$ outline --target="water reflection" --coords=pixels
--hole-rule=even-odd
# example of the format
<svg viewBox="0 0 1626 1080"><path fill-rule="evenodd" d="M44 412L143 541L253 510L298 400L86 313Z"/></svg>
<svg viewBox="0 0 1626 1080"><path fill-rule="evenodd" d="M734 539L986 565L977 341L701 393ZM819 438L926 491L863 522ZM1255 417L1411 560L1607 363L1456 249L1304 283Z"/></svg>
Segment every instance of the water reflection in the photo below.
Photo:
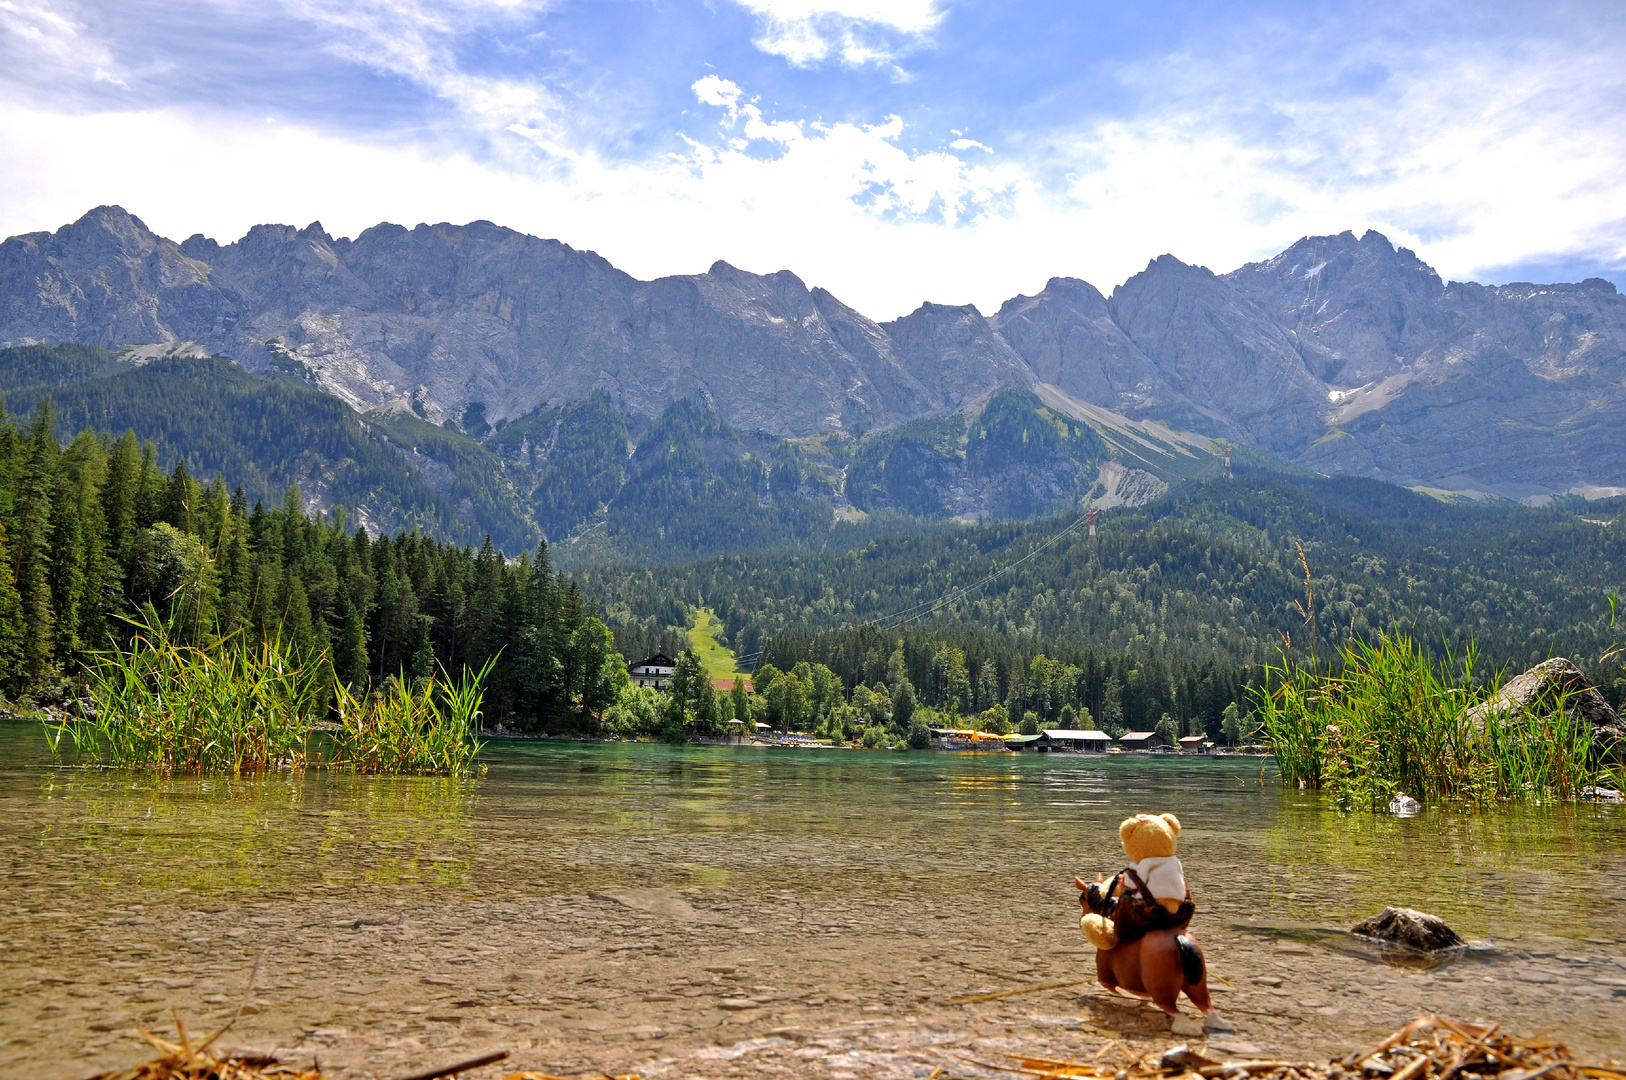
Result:
<svg viewBox="0 0 1626 1080"><path fill-rule="evenodd" d="M1433 811L1411 819L1341 814L1315 795L1260 782L1258 761L797 751L545 743L493 745L486 779L384 778L320 773L249 780L178 778L52 765L36 728L11 724L0 730L0 799L10 827L0 839L0 861L47 878L74 892L314 895L327 890L434 890L441 895L490 897L583 892L612 885L718 888L962 904L998 895L1005 906L1062 925L1077 918L1070 877L1122 866L1115 823L1129 812L1174 811L1184 824L1180 850L1205 920L1250 926L1341 927L1392 904L1433 910L1470 937L1501 941L1526 933L1525 912L1541 911L1544 933L1611 938L1626 882L1619 807L1523 806L1488 815Z"/></svg>
<svg viewBox="0 0 1626 1080"><path fill-rule="evenodd" d="M249 779L184 777L167 779L154 774L97 768L61 767L45 762L34 766L31 798L19 798L21 784L7 784L7 810L14 844L13 861L50 871L59 884L133 895L174 890L203 894L376 885L466 886L470 879L474 840L475 780L426 777L366 778L316 773ZM0 748L25 751L13 730Z"/></svg>
<svg viewBox="0 0 1626 1080"><path fill-rule="evenodd" d="M1433 808L1416 817L1342 813L1301 792L1286 792L1268 832L1265 848L1272 908L1298 921L1330 914L1343 921L1390 906L1413 906L1433 911L1466 935L1488 938L1518 930L1518 912L1540 911L1544 932L1614 936L1620 900L1622 855L1626 853L1620 811L1591 804L1520 805L1485 814ZM1597 887L1580 887L1586 881L1597 881Z"/></svg>

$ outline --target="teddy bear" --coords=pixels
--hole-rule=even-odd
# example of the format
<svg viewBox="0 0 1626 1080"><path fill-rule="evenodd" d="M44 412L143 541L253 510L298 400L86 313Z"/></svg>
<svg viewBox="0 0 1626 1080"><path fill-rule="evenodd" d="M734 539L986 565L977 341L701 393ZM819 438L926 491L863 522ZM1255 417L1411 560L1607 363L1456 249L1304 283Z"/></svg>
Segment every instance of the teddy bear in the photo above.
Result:
<svg viewBox="0 0 1626 1080"><path fill-rule="evenodd" d="M1159 815L1139 814L1121 821L1119 832L1123 848L1131 864L1108 882L1100 873L1092 884L1075 877L1086 911L1081 918L1081 931L1098 950L1105 951L1143 936L1148 930L1181 928L1190 921L1195 909L1179 858L1175 855L1181 824L1172 812Z"/></svg>

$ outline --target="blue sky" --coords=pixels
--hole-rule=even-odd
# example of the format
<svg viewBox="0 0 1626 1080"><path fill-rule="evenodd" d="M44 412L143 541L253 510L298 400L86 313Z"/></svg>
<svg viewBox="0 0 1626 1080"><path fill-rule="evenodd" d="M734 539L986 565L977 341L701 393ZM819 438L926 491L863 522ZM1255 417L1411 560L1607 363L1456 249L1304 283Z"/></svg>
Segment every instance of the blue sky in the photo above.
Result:
<svg viewBox="0 0 1626 1080"><path fill-rule="evenodd" d="M0 0L0 234L56 228L97 203L119 202L165 235L234 238L258 221L321 222L337 236L377 223L485 219L596 250L639 277L700 271L718 257L762 273L788 267L874 317L893 318L925 299L993 308L1056 274L1081 276L1107 291L1163 251L1223 272L1309 234L1374 228L1416 251L1448 277L1493 282L1607 276L1626 286L1626 4L1099 3L807 0L191 0L187 3Z"/></svg>

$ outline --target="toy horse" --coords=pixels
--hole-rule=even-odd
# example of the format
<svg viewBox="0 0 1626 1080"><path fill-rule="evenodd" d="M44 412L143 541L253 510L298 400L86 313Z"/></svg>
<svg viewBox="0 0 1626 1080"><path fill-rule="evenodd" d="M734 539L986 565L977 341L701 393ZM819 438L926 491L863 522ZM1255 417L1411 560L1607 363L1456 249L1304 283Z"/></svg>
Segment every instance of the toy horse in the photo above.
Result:
<svg viewBox="0 0 1626 1080"><path fill-rule="evenodd" d="M1207 986L1206 962L1199 942L1186 931L1191 914L1187 913L1176 925L1151 928L1130 940L1122 941L1108 949L1098 949L1096 956L1098 980L1105 989L1151 1000L1165 1012L1178 1017L1177 1000L1182 991L1205 1015L1209 1030L1235 1030L1231 1024L1219 1016L1212 1003ZM1127 898L1111 896L1101 875L1093 886L1075 878L1084 909L1103 915L1113 914ZM1118 909L1120 916L1128 913Z"/></svg>

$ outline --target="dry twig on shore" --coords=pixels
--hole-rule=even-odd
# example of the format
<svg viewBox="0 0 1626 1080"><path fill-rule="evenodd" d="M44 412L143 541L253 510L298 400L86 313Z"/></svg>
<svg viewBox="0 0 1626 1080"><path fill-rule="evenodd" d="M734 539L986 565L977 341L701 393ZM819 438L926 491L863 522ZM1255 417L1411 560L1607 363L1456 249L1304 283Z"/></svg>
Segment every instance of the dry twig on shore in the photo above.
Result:
<svg viewBox="0 0 1626 1080"><path fill-rule="evenodd" d="M1493 1080L1626 1080L1626 1066L1577 1062L1563 1044L1538 1037L1519 1039L1501 1032L1499 1025L1480 1025L1428 1015L1410 1023L1367 1050L1324 1064L1271 1060L1219 1062L1182 1047L1159 1055L1151 1051L1126 1066L1089 1062L1019 1059L1021 1073L1037 1080L1107 1080L1157 1076L1185 1080Z"/></svg>

